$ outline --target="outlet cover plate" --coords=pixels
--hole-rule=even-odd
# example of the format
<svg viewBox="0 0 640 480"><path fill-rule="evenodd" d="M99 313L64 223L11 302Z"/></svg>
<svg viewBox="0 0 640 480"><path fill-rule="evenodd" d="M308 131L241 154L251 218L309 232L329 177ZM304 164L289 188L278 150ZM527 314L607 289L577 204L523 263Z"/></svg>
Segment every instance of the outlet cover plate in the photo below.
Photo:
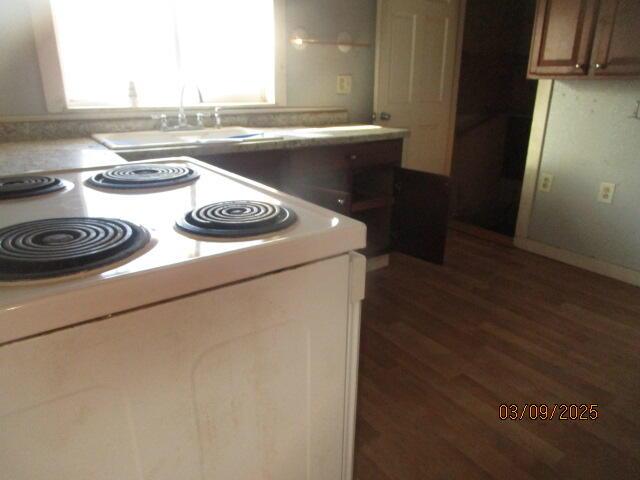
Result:
<svg viewBox="0 0 640 480"><path fill-rule="evenodd" d="M346 95L351 94L352 90L352 75L337 75L337 88L336 90L337 94Z"/></svg>
<svg viewBox="0 0 640 480"><path fill-rule="evenodd" d="M544 192L550 192L551 190L552 185L554 176L552 174L548 173L541 173L539 183L539 191Z"/></svg>
<svg viewBox="0 0 640 480"><path fill-rule="evenodd" d="M600 183L598 198L598 202L610 204L612 203L615 191L616 184L607 182Z"/></svg>

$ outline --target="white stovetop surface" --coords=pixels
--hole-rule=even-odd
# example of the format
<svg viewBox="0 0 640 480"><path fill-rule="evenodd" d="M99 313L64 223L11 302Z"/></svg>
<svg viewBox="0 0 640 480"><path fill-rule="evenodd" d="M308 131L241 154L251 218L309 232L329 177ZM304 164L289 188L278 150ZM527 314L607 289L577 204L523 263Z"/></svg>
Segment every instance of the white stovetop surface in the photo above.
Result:
<svg viewBox="0 0 640 480"><path fill-rule="evenodd" d="M110 192L93 189L83 183L91 176L108 168L46 172L66 181L71 187L65 191L26 199L1 201L0 228L26 221L57 217L87 216L120 218L142 225L151 233L151 246L140 255L106 271L88 272L70 277L15 284L0 284L0 344L67 325L191 293L361 248L365 245L365 228L363 224L195 160L182 158L147 161L139 163L187 163L201 174L195 183L169 188L130 192ZM192 209L214 202L233 199L261 200L291 207L298 214L298 221L287 229L264 236L235 240L220 240L189 237L175 230L175 221Z"/></svg>

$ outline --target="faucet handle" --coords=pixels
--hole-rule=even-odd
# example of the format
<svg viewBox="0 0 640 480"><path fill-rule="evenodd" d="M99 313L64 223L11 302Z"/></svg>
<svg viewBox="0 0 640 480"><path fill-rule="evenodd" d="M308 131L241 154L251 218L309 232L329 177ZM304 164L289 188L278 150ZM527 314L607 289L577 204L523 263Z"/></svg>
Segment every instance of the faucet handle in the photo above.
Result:
<svg viewBox="0 0 640 480"><path fill-rule="evenodd" d="M153 115L152 114L151 119L160 121L159 122L159 129L164 130L168 129L168 125L167 116L166 114L160 114L158 115Z"/></svg>
<svg viewBox="0 0 640 480"><path fill-rule="evenodd" d="M212 116L214 119L215 128L221 128L221 107L219 106L214 106L214 111Z"/></svg>
<svg viewBox="0 0 640 480"><path fill-rule="evenodd" d="M204 127L204 123L205 113L199 112L197 112L196 115L196 126L199 127Z"/></svg>

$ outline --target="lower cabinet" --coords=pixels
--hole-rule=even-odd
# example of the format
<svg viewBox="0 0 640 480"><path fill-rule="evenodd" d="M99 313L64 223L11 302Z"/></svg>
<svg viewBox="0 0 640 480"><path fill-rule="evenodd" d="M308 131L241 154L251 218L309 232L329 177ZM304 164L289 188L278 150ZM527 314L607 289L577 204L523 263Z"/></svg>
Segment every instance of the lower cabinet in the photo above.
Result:
<svg viewBox="0 0 640 480"><path fill-rule="evenodd" d="M352 206L351 193L347 191L334 189L305 183L303 180L299 182L292 182L286 185L285 190L289 193L293 195L329 209L344 215L350 216L352 212Z"/></svg>
<svg viewBox="0 0 640 480"><path fill-rule="evenodd" d="M237 153L196 157L201 160L223 169L254 180L264 184L275 188L279 188L281 184L282 170L285 165L286 151L263 151L265 152Z"/></svg>
<svg viewBox="0 0 640 480"><path fill-rule="evenodd" d="M449 177L401 168L402 150L402 139L344 145L304 148L288 150L257 152L199 157L199 159L281 190L321 206L364 222L367 226L367 246L363 253L371 257L397 250L435 263L443 263L450 193L450 181Z"/></svg>

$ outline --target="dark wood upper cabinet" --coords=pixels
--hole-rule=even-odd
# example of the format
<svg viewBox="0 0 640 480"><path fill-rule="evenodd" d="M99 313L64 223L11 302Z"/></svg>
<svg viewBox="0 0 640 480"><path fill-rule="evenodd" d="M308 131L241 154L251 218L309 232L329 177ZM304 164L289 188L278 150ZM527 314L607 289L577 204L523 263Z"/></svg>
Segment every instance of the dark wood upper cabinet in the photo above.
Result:
<svg viewBox="0 0 640 480"><path fill-rule="evenodd" d="M635 76L640 75L640 0L601 0L595 37L592 62L594 75L603 77L610 76Z"/></svg>
<svg viewBox="0 0 640 480"><path fill-rule="evenodd" d="M588 72L596 18L596 0L539 0L536 11L530 61L529 72L529 77L572 76L586 76Z"/></svg>
<svg viewBox="0 0 640 480"><path fill-rule="evenodd" d="M598 78L640 75L640 42L638 35L640 28L640 0L538 0L532 40L528 77L533 78Z"/></svg>

